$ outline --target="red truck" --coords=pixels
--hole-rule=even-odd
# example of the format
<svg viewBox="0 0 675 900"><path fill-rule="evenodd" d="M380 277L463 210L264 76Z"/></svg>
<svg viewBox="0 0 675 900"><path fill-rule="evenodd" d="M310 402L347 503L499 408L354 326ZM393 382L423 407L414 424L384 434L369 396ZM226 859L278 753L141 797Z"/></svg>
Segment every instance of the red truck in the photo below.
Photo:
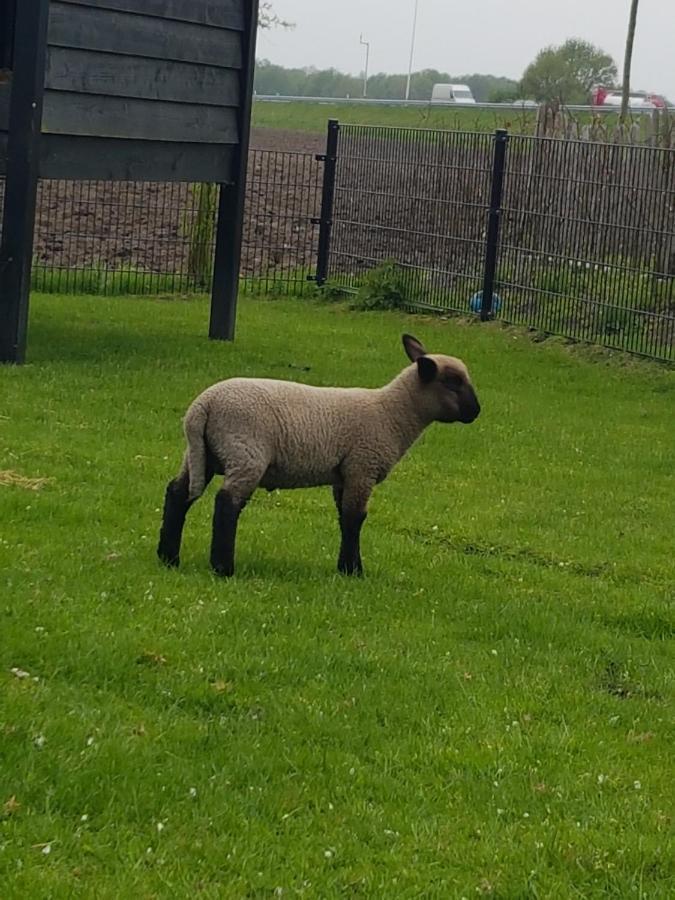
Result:
<svg viewBox="0 0 675 900"><path fill-rule="evenodd" d="M597 107L606 107L617 108L621 106L622 94L621 89L613 89L602 86L598 86L592 90L592 106ZM657 94L640 92L630 94L629 99L629 108L641 110L656 109L664 109L667 105L665 98Z"/></svg>

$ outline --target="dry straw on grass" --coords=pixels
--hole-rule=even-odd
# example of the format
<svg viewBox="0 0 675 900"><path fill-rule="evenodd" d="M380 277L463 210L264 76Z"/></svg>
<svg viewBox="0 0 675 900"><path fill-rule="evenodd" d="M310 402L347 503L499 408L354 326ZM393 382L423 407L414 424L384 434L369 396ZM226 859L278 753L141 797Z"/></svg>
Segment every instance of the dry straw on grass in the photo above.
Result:
<svg viewBox="0 0 675 900"><path fill-rule="evenodd" d="M35 478L29 478L11 470L0 470L0 486L14 486L29 490L37 491L41 489L46 485L52 481L52 479L43 477Z"/></svg>

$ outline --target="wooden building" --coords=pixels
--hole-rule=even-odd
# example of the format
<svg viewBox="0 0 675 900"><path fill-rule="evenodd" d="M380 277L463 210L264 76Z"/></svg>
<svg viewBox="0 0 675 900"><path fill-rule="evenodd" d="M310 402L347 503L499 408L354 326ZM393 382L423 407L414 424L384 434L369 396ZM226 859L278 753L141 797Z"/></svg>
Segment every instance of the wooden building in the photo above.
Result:
<svg viewBox="0 0 675 900"><path fill-rule="evenodd" d="M210 182L221 185L209 336L231 340L234 330L252 94L258 0L0 0L0 175L6 177L0 248L0 361L23 362L25 352L37 179Z"/></svg>

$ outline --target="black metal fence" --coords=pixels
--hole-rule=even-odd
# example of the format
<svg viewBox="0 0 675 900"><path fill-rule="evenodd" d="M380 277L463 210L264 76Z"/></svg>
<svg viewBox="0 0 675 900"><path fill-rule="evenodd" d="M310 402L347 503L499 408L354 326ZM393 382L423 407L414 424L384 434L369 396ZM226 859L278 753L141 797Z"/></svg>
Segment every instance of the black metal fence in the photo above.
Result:
<svg viewBox="0 0 675 900"><path fill-rule="evenodd" d="M642 146L593 144L587 142L514 137L510 139L505 178L499 258L496 275L503 304L496 314L508 321L652 357L675 360L675 151Z"/></svg>
<svg viewBox="0 0 675 900"><path fill-rule="evenodd" d="M345 125L330 122L325 154L264 150L250 151L241 276L249 289L270 292L302 292L313 281L356 292L370 269L394 259L403 279L406 308L478 315L664 360L675 361L675 150L632 145L488 134ZM33 285L38 291L103 293L206 292L211 282L217 187L209 185L42 181L38 200Z"/></svg>
<svg viewBox="0 0 675 900"><path fill-rule="evenodd" d="M356 290L369 269L391 259L401 266L407 307L473 313L663 360L675 361L675 151L643 146L515 136L340 125L329 273L332 280L347 289Z"/></svg>
<svg viewBox="0 0 675 900"><path fill-rule="evenodd" d="M75 292L103 294L175 292L205 290L209 282L213 255L213 223L215 212L215 197L209 185L191 187L181 183L157 183L43 180L39 182L34 244L33 283L34 289L50 292Z"/></svg>
<svg viewBox="0 0 675 900"><path fill-rule="evenodd" d="M319 221L321 208L324 170L323 159L309 153L267 150L254 150L250 153L245 217L241 274L251 288L267 291L301 293L315 277L320 237Z"/></svg>
<svg viewBox="0 0 675 900"><path fill-rule="evenodd" d="M41 180L38 191L32 284L35 290L46 292L77 292L103 295L207 292L211 285L218 187L206 184ZM241 278L251 289L269 292L303 292L316 273L323 174L323 161L311 153L265 150L250 151L241 268ZM0 178L0 210L3 197L3 182Z"/></svg>
<svg viewBox="0 0 675 900"><path fill-rule="evenodd" d="M406 269L408 285L407 295L410 306L465 312L470 297L482 286L485 251L485 226L491 181L492 135L341 125L329 270L331 282L356 291L366 271L387 260L394 260Z"/></svg>

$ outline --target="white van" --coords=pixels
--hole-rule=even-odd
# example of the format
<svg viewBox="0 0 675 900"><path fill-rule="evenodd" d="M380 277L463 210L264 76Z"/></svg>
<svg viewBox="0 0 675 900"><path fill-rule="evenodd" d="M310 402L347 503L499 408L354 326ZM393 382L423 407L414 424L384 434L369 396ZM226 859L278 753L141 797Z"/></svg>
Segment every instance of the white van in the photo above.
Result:
<svg viewBox="0 0 675 900"><path fill-rule="evenodd" d="M463 104L467 104L471 105L476 103L469 86L461 84L450 84L441 83L433 85L431 99L431 103Z"/></svg>

